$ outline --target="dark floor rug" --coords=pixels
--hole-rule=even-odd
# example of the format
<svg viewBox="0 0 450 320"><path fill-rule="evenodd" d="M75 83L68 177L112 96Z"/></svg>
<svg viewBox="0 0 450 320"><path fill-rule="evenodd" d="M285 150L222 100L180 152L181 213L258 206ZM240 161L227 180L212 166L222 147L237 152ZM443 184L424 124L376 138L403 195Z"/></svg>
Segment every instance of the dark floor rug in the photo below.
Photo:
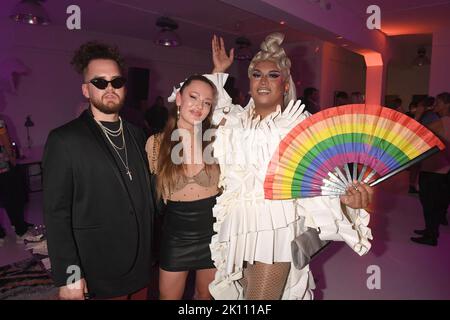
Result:
<svg viewBox="0 0 450 320"><path fill-rule="evenodd" d="M0 267L0 300L51 300L56 299L58 290L54 285L52 280L49 274L42 264L40 259L35 256L31 258L8 265Z"/></svg>

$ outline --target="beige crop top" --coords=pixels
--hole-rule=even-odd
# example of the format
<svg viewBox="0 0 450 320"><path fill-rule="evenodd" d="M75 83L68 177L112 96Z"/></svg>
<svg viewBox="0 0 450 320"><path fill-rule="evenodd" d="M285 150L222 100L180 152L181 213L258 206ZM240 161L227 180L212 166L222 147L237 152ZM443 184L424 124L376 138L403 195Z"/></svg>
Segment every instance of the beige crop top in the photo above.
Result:
<svg viewBox="0 0 450 320"><path fill-rule="evenodd" d="M191 177L184 175L180 176L176 183L174 187L173 193L183 189L186 185L191 184L196 184L202 187L206 188L218 185L220 173L218 167L219 166L214 166L207 172L204 166L198 173ZM150 169L152 174L158 174L158 168L157 168L160 145L162 137L162 134L156 134L150 138L152 150L147 150ZM165 199L167 195L163 192Z"/></svg>

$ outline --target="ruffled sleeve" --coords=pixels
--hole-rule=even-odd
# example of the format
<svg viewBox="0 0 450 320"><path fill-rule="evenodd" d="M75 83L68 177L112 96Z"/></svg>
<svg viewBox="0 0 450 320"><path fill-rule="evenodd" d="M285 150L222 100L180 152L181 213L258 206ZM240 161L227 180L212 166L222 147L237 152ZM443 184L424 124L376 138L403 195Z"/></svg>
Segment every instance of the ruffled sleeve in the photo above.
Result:
<svg viewBox="0 0 450 320"><path fill-rule="evenodd" d="M370 228L368 226L370 216L368 212L362 209L354 209L347 207L341 207L341 203L338 197L323 197L318 197L297 199L297 205L299 210L299 214L306 217L305 226L317 229L322 240L343 241L353 249L358 255L364 255L370 250L371 246L369 240L373 239Z"/></svg>
<svg viewBox="0 0 450 320"><path fill-rule="evenodd" d="M223 119L227 119L229 115L234 115L244 110L241 106L232 104L232 98L228 94L224 88L224 86L227 80L229 75L225 73L216 73L212 74L203 75L214 83L218 91L218 97L217 104L214 110L212 121L214 125L219 125Z"/></svg>

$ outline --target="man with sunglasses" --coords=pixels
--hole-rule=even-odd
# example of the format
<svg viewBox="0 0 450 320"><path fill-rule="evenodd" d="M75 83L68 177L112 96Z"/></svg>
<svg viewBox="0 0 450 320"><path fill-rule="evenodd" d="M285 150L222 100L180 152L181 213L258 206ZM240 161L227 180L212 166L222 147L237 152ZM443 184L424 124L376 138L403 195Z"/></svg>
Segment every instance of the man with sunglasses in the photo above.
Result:
<svg viewBox="0 0 450 320"><path fill-rule="evenodd" d="M89 102L88 108L76 119L52 131L47 140L44 157L44 207L49 251L54 282L59 288L60 299L83 299L87 297L101 299L146 299L151 267L151 245L154 205L145 151L145 137L143 132L120 118L119 113L125 98L125 79L122 75L123 61L117 49L95 42L90 42L81 46L75 54L71 64L83 75L82 92Z"/></svg>

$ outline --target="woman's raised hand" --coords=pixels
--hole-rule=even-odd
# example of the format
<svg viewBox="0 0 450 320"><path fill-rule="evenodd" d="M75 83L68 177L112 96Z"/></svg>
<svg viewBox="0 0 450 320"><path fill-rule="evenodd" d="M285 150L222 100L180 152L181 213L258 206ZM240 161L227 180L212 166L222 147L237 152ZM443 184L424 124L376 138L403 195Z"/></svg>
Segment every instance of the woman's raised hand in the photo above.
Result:
<svg viewBox="0 0 450 320"><path fill-rule="evenodd" d="M214 35L211 42L212 48L212 52L213 62L214 66L213 73L225 72L233 62L234 56L234 48L231 49L228 56L225 47L224 42L222 37L218 37Z"/></svg>

